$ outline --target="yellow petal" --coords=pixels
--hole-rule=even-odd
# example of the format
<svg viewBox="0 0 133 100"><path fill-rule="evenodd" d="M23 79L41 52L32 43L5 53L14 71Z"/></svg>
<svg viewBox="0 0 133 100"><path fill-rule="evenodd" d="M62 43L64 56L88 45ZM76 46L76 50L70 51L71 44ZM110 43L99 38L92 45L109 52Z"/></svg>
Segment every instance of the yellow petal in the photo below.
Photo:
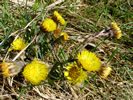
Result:
<svg viewBox="0 0 133 100"><path fill-rule="evenodd" d="M71 65L70 65L65 69L70 70L71 69Z"/></svg>
<svg viewBox="0 0 133 100"><path fill-rule="evenodd" d="M64 76L68 77L67 76L70 74L68 72L64 72Z"/></svg>
<svg viewBox="0 0 133 100"><path fill-rule="evenodd" d="M62 39L66 40L70 37L65 33L61 33L60 36L64 36L64 38Z"/></svg>
<svg viewBox="0 0 133 100"><path fill-rule="evenodd" d="M72 80L72 78L71 77L67 77L68 80Z"/></svg>

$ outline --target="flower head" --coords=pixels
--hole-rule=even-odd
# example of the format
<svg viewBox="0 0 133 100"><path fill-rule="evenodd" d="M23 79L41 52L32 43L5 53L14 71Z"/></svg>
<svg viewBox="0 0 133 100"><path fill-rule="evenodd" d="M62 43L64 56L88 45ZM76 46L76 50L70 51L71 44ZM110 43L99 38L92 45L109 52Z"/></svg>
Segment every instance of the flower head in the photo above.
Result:
<svg viewBox="0 0 133 100"><path fill-rule="evenodd" d="M54 32L54 37L56 38L60 38L58 37L63 36L63 40L66 40L70 37L65 33L61 33L61 29L59 28L57 28Z"/></svg>
<svg viewBox="0 0 133 100"><path fill-rule="evenodd" d="M56 24L52 19L48 18L46 18L43 22L41 26L41 28L43 31L50 32L56 30Z"/></svg>
<svg viewBox="0 0 133 100"><path fill-rule="evenodd" d="M78 56L78 60L81 64L84 69L88 71L98 71L99 70L101 65L101 60L100 62L99 58L96 57L95 53L90 52L86 50L82 50L84 51L80 51L82 52L77 55Z"/></svg>
<svg viewBox="0 0 133 100"><path fill-rule="evenodd" d="M58 22L62 24L62 25L66 24L66 22L60 14L56 11L55 10L53 16L57 21Z"/></svg>
<svg viewBox="0 0 133 100"><path fill-rule="evenodd" d="M24 67L24 71L22 73L24 77L25 78L31 82L32 84L37 85L39 84L41 80L45 80L48 74L48 69L46 63L40 60L36 59L35 60L28 64Z"/></svg>
<svg viewBox="0 0 133 100"><path fill-rule="evenodd" d="M122 36L121 30L120 29L115 22L112 22L110 25L110 27L113 31L114 35L113 36L118 39Z"/></svg>
<svg viewBox="0 0 133 100"><path fill-rule="evenodd" d="M74 65L70 64L72 65L67 66L66 70L67 68L67 70L68 71L64 72L64 76L70 81L68 82L74 84L72 85L79 84L85 80L87 76L87 73L83 71L83 70L80 66L80 69L76 64Z"/></svg>
<svg viewBox="0 0 133 100"><path fill-rule="evenodd" d="M19 73L22 67L17 63L12 61L7 61L9 62L4 62L0 64L0 67L2 71L2 73L4 77L8 77L16 75Z"/></svg>
<svg viewBox="0 0 133 100"><path fill-rule="evenodd" d="M65 33L61 33L60 36L64 36L63 40L66 40L70 37Z"/></svg>
<svg viewBox="0 0 133 100"><path fill-rule="evenodd" d="M20 50L24 49L27 45L27 43L25 43L25 41L21 38L19 37L18 39L14 40L12 44L11 43L11 47L7 50L9 51L14 50Z"/></svg>
<svg viewBox="0 0 133 100"><path fill-rule="evenodd" d="M106 66L101 67L100 71L99 69L99 74L101 78L105 78L109 75L112 70L110 66L104 65Z"/></svg>
<svg viewBox="0 0 133 100"><path fill-rule="evenodd" d="M61 29L59 28L57 28L54 32L54 37L57 38L59 37L61 33Z"/></svg>

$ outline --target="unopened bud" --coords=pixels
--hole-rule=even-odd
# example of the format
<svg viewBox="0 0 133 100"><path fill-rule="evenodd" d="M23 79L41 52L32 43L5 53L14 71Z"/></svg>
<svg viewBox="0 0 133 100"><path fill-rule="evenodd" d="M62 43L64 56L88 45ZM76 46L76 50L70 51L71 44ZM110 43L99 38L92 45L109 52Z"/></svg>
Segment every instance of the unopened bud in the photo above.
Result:
<svg viewBox="0 0 133 100"><path fill-rule="evenodd" d="M21 62L7 61L8 62L4 62L0 64L0 66L2 73L4 77L8 77L17 75L21 70L23 65L23 63Z"/></svg>
<svg viewBox="0 0 133 100"><path fill-rule="evenodd" d="M101 78L105 78L109 75L112 70L110 66L106 65L103 65L99 71L99 75Z"/></svg>

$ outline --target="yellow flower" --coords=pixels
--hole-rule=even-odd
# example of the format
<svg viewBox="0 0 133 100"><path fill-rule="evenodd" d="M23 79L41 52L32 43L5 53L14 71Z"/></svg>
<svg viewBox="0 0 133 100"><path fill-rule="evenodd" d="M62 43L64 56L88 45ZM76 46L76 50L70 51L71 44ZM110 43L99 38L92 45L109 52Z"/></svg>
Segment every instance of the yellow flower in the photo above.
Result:
<svg viewBox="0 0 133 100"><path fill-rule="evenodd" d="M63 25L67 23L66 22L60 14L56 11L54 11L53 17L60 23Z"/></svg>
<svg viewBox="0 0 133 100"><path fill-rule="evenodd" d="M22 67L20 66L16 63L12 61L7 61L9 62L4 62L0 64L0 67L2 71L2 73L4 77L8 77L13 76L19 73Z"/></svg>
<svg viewBox="0 0 133 100"><path fill-rule="evenodd" d="M64 72L64 76L69 80L68 82L73 84L73 85L77 84L80 85L80 83L84 81L86 79L87 75L87 73L83 71L83 69L78 67L75 63L75 65L70 64L72 65L67 66L66 70L67 68L67 70L68 71Z"/></svg>
<svg viewBox="0 0 133 100"><path fill-rule="evenodd" d="M25 79L29 80L32 84L37 85L39 84L41 80L45 80L48 74L48 69L46 63L40 60L36 59L35 60L28 64L24 67L24 71L22 73Z"/></svg>
<svg viewBox="0 0 133 100"><path fill-rule="evenodd" d="M84 69L88 71L98 71L99 70L101 65L101 60L100 62L99 58L96 57L95 53L90 52L86 50L82 50L84 51L80 51L82 52L77 55L78 56L78 60L81 64Z"/></svg>
<svg viewBox="0 0 133 100"><path fill-rule="evenodd" d="M12 44L11 43L11 47L7 50L9 51L14 50L20 50L24 49L27 45L27 43L25 43L25 41L21 38L19 37L18 39L14 40Z"/></svg>
<svg viewBox="0 0 133 100"><path fill-rule="evenodd" d="M54 32L54 37L57 38L60 36L64 36L63 40L66 40L70 37L65 33L61 33L61 29L59 28L57 28Z"/></svg>
<svg viewBox="0 0 133 100"><path fill-rule="evenodd" d="M120 28L119 28L115 22L112 22L110 25L111 29L112 28L114 35L115 38L120 39L122 35Z"/></svg>
<svg viewBox="0 0 133 100"><path fill-rule="evenodd" d="M48 18L46 18L43 22L41 26L41 28L43 31L50 32L56 30L56 24L52 19Z"/></svg>
<svg viewBox="0 0 133 100"><path fill-rule="evenodd" d="M70 37L65 33L61 33L60 36L64 36L64 38L62 39L66 40Z"/></svg>
<svg viewBox="0 0 133 100"><path fill-rule="evenodd" d="M101 67L100 71L99 69L99 74L101 78L105 78L109 75L112 70L111 67L106 65L106 66Z"/></svg>

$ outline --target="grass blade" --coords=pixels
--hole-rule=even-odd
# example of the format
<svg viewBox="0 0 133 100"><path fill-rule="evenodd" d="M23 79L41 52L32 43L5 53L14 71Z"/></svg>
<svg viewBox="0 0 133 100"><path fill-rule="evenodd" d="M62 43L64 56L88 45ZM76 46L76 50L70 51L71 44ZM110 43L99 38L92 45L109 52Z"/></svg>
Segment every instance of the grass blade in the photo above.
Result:
<svg viewBox="0 0 133 100"><path fill-rule="evenodd" d="M109 62L114 56L118 51L118 48L116 48L116 49L113 53L109 58L106 64L110 63Z"/></svg>
<svg viewBox="0 0 133 100"><path fill-rule="evenodd" d="M21 93L18 98L18 100L20 100L23 94L25 93L26 89L32 87L36 85L26 85L28 86L24 87L23 91Z"/></svg>
<svg viewBox="0 0 133 100"><path fill-rule="evenodd" d="M126 53L126 54L122 56L122 59L125 59L129 53L130 54L133 50L133 47L131 50Z"/></svg>
<svg viewBox="0 0 133 100"><path fill-rule="evenodd" d="M89 81L95 78L97 74L97 72L95 75L91 76L92 77L87 80L86 79L83 87L82 90L86 87L87 83L89 83Z"/></svg>
<svg viewBox="0 0 133 100"><path fill-rule="evenodd" d="M11 33L12 30L14 26L12 26L8 32L5 38L2 42L1 44L0 42L0 50L2 46L4 43L5 43L8 38L8 37Z"/></svg>
<svg viewBox="0 0 133 100"><path fill-rule="evenodd" d="M103 43L107 38L106 38L100 42L96 47L91 50L91 52L95 52L95 51L99 45Z"/></svg>
<svg viewBox="0 0 133 100"><path fill-rule="evenodd" d="M10 15L6 9L4 9L0 4L0 9L3 9L1 10L9 16L7 17L10 17L17 25L17 21Z"/></svg>

